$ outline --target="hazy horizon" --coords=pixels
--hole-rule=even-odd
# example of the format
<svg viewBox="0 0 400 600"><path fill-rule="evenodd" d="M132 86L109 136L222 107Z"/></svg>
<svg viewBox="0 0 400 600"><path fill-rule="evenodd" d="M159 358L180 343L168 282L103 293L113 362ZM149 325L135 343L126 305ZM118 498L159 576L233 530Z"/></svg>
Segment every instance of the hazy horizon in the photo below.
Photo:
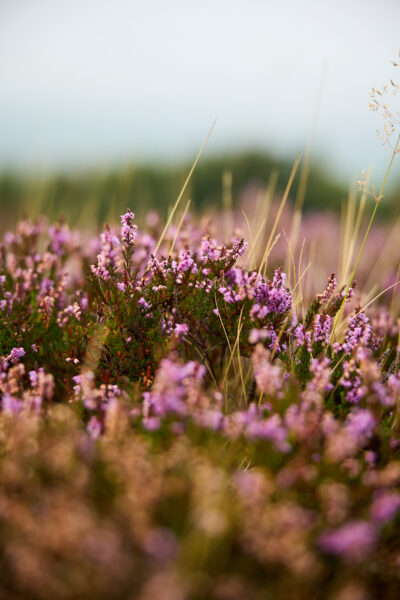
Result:
<svg viewBox="0 0 400 600"><path fill-rule="evenodd" d="M374 164L376 177L381 176L390 156L382 147L374 131L381 126L381 117L368 111L369 91L394 77L391 62L400 48L400 4L394 1L346 0L330 3L311 0L299 4L289 0L283 2L222 0L197 2L178 0L168 2L136 0L70 2L18 0L12 3L0 2L0 61L2 84L0 99L0 169L31 171L103 168L134 162L192 160L216 117L217 121L206 154L254 148L284 157L305 150L316 118L313 158L341 178L357 178L361 170ZM395 164L393 178L399 175L399 167Z"/></svg>

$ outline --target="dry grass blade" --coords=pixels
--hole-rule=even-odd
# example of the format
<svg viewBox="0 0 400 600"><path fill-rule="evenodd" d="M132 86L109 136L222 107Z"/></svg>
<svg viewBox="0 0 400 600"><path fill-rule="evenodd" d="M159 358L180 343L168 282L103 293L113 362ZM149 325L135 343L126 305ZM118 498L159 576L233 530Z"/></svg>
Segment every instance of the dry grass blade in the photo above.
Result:
<svg viewBox="0 0 400 600"><path fill-rule="evenodd" d="M355 275L371 229L375 218L378 207L383 196L383 194L393 163L400 141L400 133L399 133L385 176L378 195L376 198L375 205L364 236L354 267L347 285L341 305L334 322L330 338L330 342L332 342L334 338L336 328L340 320L349 290L354 280Z"/></svg>
<svg viewBox="0 0 400 600"><path fill-rule="evenodd" d="M212 125L192 166L181 190L168 218L164 228L158 241L154 251L154 255L156 255L164 239L166 233L171 223L175 213L186 189L189 182L193 173L210 137L215 125L216 119Z"/></svg>
<svg viewBox="0 0 400 600"><path fill-rule="evenodd" d="M291 171L291 172L286 188L279 207L267 244L264 251L264 254L261 261L258 272L260 274L262 271L265 276L268 258L271 248L272 241L274 238L276 230L290 191L295 176L299 165L301 160L301 154L299 154L296 159Z"/></svg>
<svg viewBox="0 0 400 600"><path fill-rule="evenodd" d="M372 172L370 168L367 175L366 184L367 184L363 189L360 201L355 223L351 237L346 261L342 281L347 281L350 269L350 265L354 255L355 245L358 238L359 233L364 212L366 204L367 194L367 190L371 177Z"/></svg>
<svg viewBox="0 0 400 600"><path fill-rule="evenodd" d="M237 333L235 343L231 351L231 352L222 381L222 386L225 383L227 376L229 372L230 366L234 357L236 350L236 349L239 344L241 331L243 326L242 322L242 318L244 307L242 307L239 317L238 322Z"/></svg>
<svg viewBox="0 0 400 600"><path fill-rule="evenodd" d="M183 224L185 218L187 214L189 207L191 203L191 200L189 199L183 212L176 231L174 238L169 251L169 254L172 255L178 236Z"/></svg>

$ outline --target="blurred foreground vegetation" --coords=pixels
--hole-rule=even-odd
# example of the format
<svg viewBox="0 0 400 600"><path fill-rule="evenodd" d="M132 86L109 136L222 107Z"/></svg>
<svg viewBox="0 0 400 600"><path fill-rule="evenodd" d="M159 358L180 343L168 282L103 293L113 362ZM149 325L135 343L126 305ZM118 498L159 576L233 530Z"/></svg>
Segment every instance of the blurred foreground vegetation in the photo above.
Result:
<svg viewBox="0 0 400 600"><path fill-rule="evenodd" d="M97 227L107 221L114 221L128 206L133 207L139 219L149 210L156 209L164 215L175 201L184 183L191 166L189 162L173 166L142 164L112 170L54 174L46 177L24 177L15 173L3 173L0 177L0 213L3 230L13 225L18 218L45 214L52 219L65 218L70 225L89 224ZM284 161L265 154L249 152L238 154L202 157L191 179L184 197L191 200L191 211L218 210L227 202L237 205L247 191L258 187L262 188L275 181L277 194L283 191L287 183L293 164L291 160ZM338 211L348 195L348 187L317 166L312 165L308 175L304 200L304 210L329 210ZM392 213L396 194L391 194L395 197L387 198L380 211L380 218L387 217ZM291 192L293 200L297 196L304 166L304 157L303 164L296 177Z"/></svg>

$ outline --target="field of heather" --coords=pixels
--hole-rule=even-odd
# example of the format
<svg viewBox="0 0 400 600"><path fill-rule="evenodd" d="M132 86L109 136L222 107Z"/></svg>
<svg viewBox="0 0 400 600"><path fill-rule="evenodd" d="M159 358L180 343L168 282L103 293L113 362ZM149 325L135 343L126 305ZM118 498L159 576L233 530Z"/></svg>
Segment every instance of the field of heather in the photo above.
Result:
<svg viewBox="0 0 400 600"><path fill-rule="evenodd" d="M1 597L20 599L97 599L181 600L306 599L357 600L400 597L400 413L399 222L371 224L382 198L372 199L366 180L350 198L341 218L332 212L303 214L290 200L290 180L283 195L268 189L246 197L244 206L201 216L176 203L165 222L152 210L138 227L131 209L98 233L42 218L22 221L4 235L0 248L0 515Z"/></svg>
<svg viewBox="0 0 400 600"><path fill-rule="evenodd" d="M399 600L400 596L400 95L400 51L392 62L396 75L369 95L369 107L382 124L377 136L387 151L387 163L376 157L346 186L344 176L370 149L363 110L354 108L368 68L381 78L380 52L398 38L399 3L358 0L335 2L159 2L57 2L0 2L0 425L0 600ZM213 111L222 113L220 135L211 149L215 121L193 163L189 149ZM303 154L297 148L312 113L309 141Z"/></svg>

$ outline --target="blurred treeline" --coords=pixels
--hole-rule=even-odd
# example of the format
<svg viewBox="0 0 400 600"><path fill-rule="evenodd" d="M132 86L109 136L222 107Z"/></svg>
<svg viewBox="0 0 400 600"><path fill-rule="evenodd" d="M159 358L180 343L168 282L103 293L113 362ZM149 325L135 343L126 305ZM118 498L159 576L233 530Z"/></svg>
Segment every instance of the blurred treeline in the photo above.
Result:
<svg viewBox="0 0 400 600"><path fill-rule="evenodd" d="M0 206L1 230L14 224L17 219L26 216L32 218L44 213L51 219L63 218L72 225L87 224L97 227L107 222L116 220L121 212L130 207L140 219L148 210L155 209L165 215L174 203L192 165L182 163L174 166L158 165L135 165L107 171L56 174L45 178L26 177L13 173L3 173L0 177ZM233 206L237 205L248 188L267 186L271 179L275 180L277 194L283 191L287 183L294 161L282 161L267 154L248 152L239 154L223 155L201 159L192 177L185 193L185 198L191 200L191 210L200 211L222 209L224 195L228 194ZM311 165L308 176L303 210L328 210L339 211L348 196L350 188L319 167ZM381 218L390 217L396 194L392 194L382 205ZM301 178L301 164L291 191L291 198L296 199Z"/></svg>

